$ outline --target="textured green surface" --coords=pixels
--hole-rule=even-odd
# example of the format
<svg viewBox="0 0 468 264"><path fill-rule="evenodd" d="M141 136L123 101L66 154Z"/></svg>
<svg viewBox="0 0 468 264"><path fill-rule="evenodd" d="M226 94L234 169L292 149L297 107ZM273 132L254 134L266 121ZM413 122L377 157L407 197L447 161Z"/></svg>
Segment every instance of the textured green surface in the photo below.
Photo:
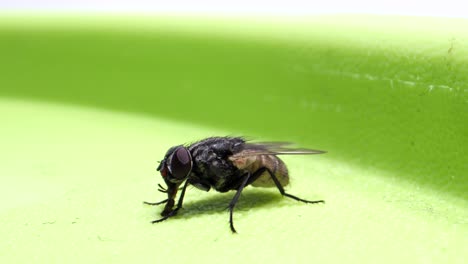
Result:
<svg viewBox="0 0 468 264"><path fill-rule="evenodd" d="M216 19L74 17L47 19L36 16L3 17L0 21L0 123L0 169L2 201L0 208L1 262L87 260L127 262L190 261L257 261L344 262L464 262L466 258L468 206L467 153L468 133L468 49L467 20L350 16L316 17L302 20ZM327 200L326 205L308 206L283 199L273 190L247 189L235 217L239 235L230 235L224 209L233 194L218 194L189 190L185 209L179 217L154 227L147 223L156 217L160 209L141 205L141 200L158 200L163 197L154 190L159 179L153 169L169 146L221 133L298 142L301 146L329 150L325 156L287 158L293 180L290 192L305 198Z"/></svg>

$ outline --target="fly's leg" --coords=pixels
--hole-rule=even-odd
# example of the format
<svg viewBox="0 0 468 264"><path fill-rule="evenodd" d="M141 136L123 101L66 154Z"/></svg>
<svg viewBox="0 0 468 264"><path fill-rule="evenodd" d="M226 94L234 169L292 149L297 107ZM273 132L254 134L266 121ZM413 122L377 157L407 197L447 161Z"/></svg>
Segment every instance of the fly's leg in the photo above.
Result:
<svg viewBox="0 0 468 264"><path fill-rule="evenodd" d="M168 192L167 188L164 187L160 184L158 184L158 191L163 193L167 193ZM177 189L179 190L183 189L181 188Z"/></svg>
<svg viewBox="0 0 468 264"><path fill-rule="evenodd" d="M242 191L245 187L246 186L250 184L256 180L264 173L266 168L262 168L253 173L254 174L247 173L245 174L243 179L239 186L235 195L230 203L228 207L230 211L230 226L231 230L233 233L237 233L237 232L234 227L233 220L233 211Z"/></svg>
<svg viewBox="0 0 468 264"><path fill-rule="evenodd" d="M162 186L162 185L158 183L158 191L162 192L163 193L167 193L168 191L166 190L168 189Z"/></svg>
<svg viewBox="0 0 468 264"><path fill-rule="evenodd" d="M155 206L165 203L167 203L169 199L165 199L165 200L158 202L151 202L143 201L143 203L148 205ZM158 184L158 191L163 192L161 193L166 193L168 192L167 189L160 184Z"/></svg>
<svg viewBox="0 0 468 264"><path fill-rule="evenodd" d="M165 215L163 211L164 216L160 219L155 220L150 223L158 223L168 219L168 218L176 215L178 211L178 210L182 208L183 201L186 189L188 185L188 181L186 181L182 189L181 194L178 201L177 205L175 209L166 214ZM168 200L170 199L166 199L166 203ZM171 199L173 203L173 201L175 200Z"/></svg>
<svg viewBox="0 0 468 264"><path fill-rule="evenodd" d="M231 230L233 233L237 233L237 232L234 227L233 220L233 211L243 189L248 185L255 181L264 171L258 171L253 174L247 173L246 173L239 186L235 195L231 201L228 207L230 212L230 226Z"/></svg>
<svg viewBox="0 0 468 264"><path fill-rule="evenodd" d="M176 215L178 210L181 208L178 207L176 208L163 217L159 219L151 221L152 224L157 223L167 220L168 218Z"/></svg>
<svg viewBox="0 0 468 264"><path fill-rule="evenodd" d="M305 200L290 194L286 193L283 187L275 175L267 168L263 167L256 171L256 175L260 170L260 174L264 173L266 170L270 175L271 177L279 191L280 191L281 195L294 199L294 200L306 203L314 204L319 203L325 203L325 201L323 200L317 200L313 201Z"/></svg>
<svg viewBox="0 0 468 264"><path fill-rule="evenodd" d="M234 227L233 220L233 214L234 208L239 198L242 191L246 185L250 177L250 173L246 173L243 178L241 183L239 186L235 195L229 204L228 209L229 207L230 215L230 226L231 230L233 233L237 233L237 232Z"/></svg>
<svg viewBox="0 0 468 264"><path fill-rule="evenodd" d="M165 199L165 200L158 202L149 202L143 201L144 204L150 205L154 206L162 204L167 202L169 199Z"/></svg>

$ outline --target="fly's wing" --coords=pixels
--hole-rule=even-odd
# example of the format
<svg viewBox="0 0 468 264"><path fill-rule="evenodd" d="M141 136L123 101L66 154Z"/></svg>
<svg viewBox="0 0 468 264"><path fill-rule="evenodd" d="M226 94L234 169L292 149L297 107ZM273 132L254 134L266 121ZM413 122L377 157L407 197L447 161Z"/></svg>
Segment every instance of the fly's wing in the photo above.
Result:
<svg viewBox="0 0 468 264"><path fill-rule="evenodd" d="M238 153L244 156L255 155L304 155L321 154L326 153L326 151L309 149L303 148L297 148L291 147L293 143L285 142L257 142L253 143L245 143L242 153Z"/></svg>

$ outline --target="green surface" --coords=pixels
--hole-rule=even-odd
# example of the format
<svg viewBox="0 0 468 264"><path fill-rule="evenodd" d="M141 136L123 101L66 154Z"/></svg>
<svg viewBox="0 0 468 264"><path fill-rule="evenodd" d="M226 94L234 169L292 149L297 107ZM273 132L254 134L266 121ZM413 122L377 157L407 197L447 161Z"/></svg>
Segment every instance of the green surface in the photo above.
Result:
<svg viewBox="0 0 468 264"><path fill-rule="evenodd" d="M332 16L295 19L207 18L62 17L5 15L0 20L0 146L0 169L2 201L0 205L0 263L65 261L136 262L230 261L236 263L248 261L291 262L349 262L466 263L468 239L468 169L467 165L468 121L468 21L452 19L358 16ZM226 206L233 194L206 193L192 189L188 191L185 208L177 218L157 225L147 223L157 217L161 209L142 205L141 200L160 200L164 196L156 191L156 184L162 181L153 169L168 147L211 135L245 135L266 140L296 141L301 146L328 150L327 155L285 158L293 180L288 192L304 198L327 200L325 205L310 206L283 199L273 190L248 188L242 198L234 218L239 235L230 235Z"/></svg>

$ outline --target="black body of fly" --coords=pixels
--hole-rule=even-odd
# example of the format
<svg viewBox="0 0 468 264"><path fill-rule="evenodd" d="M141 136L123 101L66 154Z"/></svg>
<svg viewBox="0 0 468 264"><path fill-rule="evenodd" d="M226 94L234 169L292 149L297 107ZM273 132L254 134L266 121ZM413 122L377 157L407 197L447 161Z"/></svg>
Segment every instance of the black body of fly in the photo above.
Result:
<svg viewBox="0 0 468 264"><path fill-rule="evenodd" d="M165 204L161 219L152 221L152 223L161 222L176 214L182 206L186 189L189 184L207 192L212 188L219 192L237 191L229 205L230 217L230 227L232 232L236 233L233 222L233 211L243 189L249 185L256 187L276 187L282 195L306 203L324 203L324 200L311 201L305 200L285 192L284 188L289 182L289 176L285 163L276 155L304 155L325 153L324 151L305 149L290 148L288 143L282 142L267 142L251 143L240 137L210 137L187 146L181 145L175 146L169 149L157 169L161 174L168 188L159 185L159 191L167 194L167 199L156 203L144 202L148 204L153 205ZM175 208L175 198L179 190L182 190Z"/></svg>

